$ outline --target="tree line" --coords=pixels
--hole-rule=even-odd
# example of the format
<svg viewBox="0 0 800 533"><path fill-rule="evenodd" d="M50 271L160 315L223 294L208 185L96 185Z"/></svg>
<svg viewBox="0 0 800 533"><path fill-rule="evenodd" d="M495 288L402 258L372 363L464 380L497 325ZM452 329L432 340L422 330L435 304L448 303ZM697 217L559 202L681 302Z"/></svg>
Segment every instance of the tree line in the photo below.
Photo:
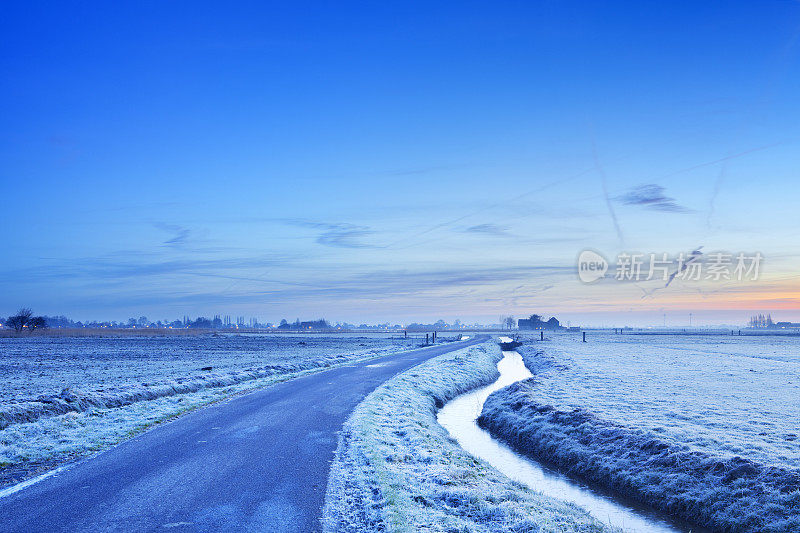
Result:
<svg viewBox="0 0 800 533"><path fill-rule="evenodd" d="M42 316L34 316L30 308L21 308L16 314L7 318L4 322L0 318L0 323L4 323L8 327L19 333L23 331L26 327L30 333L37 329L45 329L48 327L47 320Z"/></svg>

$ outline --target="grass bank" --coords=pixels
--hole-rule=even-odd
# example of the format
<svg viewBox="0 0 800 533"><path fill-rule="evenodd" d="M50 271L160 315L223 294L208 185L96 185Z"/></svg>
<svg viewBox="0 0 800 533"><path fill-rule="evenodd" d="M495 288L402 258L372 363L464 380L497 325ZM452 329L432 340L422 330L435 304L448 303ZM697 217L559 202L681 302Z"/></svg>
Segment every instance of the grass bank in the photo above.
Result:
<svg viewBox="0 0 800 533"><path fill-rule="evenodd" d="M763 464L738 456L718 456L666 439L654 432L603 419L583 409L560 410L536 399L537 377L495 392L488 398L478 422L482 427L520 452L555 466L572 475L625 495L662 511L716 531L774 533L800 531L800 470ZM559 371L557 363L535 347L524 346L520 352L532 373Z"/></svg>
<svg viewBox="0 0 800 533"><path fill-rule="evenodd" d="M474 388L493 382L498 376L496 365L502 356L499 347L492 341L437 357L393 378L374 391L355 409L342 430L335 459L332 465L323 517L324 531L362 533L377 531L481 532L498 531L521 532L596 532L609 530L580 508L536 493L509 479L484 462L467 454L436 421L436 411L451 399Z"/></svg>

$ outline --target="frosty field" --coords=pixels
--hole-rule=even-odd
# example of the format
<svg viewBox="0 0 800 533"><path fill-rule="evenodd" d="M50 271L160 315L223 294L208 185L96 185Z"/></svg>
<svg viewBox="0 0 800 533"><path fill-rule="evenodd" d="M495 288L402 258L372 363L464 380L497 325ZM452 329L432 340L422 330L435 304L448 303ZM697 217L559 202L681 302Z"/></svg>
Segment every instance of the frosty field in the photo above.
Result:
<svg viewBox="0 0 800 533"><path fill-rule="evenodd" d="M798 420L800 404L800 339L793 337L765 337L610 335L590 333L585 344L576 335L551 335L544 343L532 338L519 350L536 377L493 394L487 401L479 423L520 450L608 488L629 493L641 501L718 531L792 531L800 527L800 448Z"/></svg>
<svg viewBox="0 0 800 533"><path fill-rule="evenodd" d="M792 337L602 335L590 333L586 344L578 336L560 335L541 345L547 355L540 364L554 366L542 373L533 394L536 400L563 410L583 408L602 418L656 432L666 438L720 455L739 455L763 462L798 468L800 461L800 338ZM537 341L531 341L528 346L536 346Z"/></svg>
<svg viewBox="0 0 800 533"><path fill-rule="evenodd" d="M50 467L58 461L110 445L150 425L187 411L230 396L320 369L396 352L411 347L413 341L374 335L221 335L203 335L187 337L100 337L80 338L60 337L0 338L0 370L4 377L0 390L0 486ZM210 365L211 371L200 370Z"/></svg>
<svg viewBox="0 0 800 533"><path fill-rule="evenodd" d="M0 403L35 398L39 395L57 393L67 386L89 391L96 389L113 390L140 383L185 379L201 373L201 368L212 365L214 373L268 366L296 370L299 366L318 365L340 361L362 354L379 353L410 344L400 339L393 340L384 335L303 335L205 334L188 336L69 337L23 337L0 338L0 372L4 376L0 388Z"/></svg>

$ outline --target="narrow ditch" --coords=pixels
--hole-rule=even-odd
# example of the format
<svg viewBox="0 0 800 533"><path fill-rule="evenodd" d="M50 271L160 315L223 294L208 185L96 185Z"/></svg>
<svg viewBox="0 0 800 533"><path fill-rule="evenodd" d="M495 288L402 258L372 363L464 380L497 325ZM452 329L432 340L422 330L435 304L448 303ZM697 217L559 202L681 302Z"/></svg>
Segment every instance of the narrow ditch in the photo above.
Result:
<svg viewBox="0 0 800 533"><path fill-rule="evenodd" d="M485 401L491 393L519 381L532 377L530 371L526 368L520 355L514 351L504 351L502 359L498 362L499 378L492 384L462 395L448 402L437 414L437 420L468 453L487 462L510 478L523 484L536 491L555 498L577 504L603 523L628 531L655 533L703 531L686 523L665 518L656 510L606 494L570 478L559 472L519 454L478 426L476 422Z"/></svg>

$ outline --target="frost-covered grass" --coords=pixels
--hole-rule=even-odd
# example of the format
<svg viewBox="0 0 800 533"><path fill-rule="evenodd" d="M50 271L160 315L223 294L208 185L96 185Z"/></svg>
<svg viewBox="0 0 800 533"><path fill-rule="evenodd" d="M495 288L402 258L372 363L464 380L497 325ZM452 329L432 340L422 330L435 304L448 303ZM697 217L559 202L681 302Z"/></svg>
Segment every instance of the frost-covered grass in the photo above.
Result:
<svg viewBox="0 0 800 533"><path fill-rule="evenodd" d="M561 410L586 409L601 418L652 431L675 442L690 445L694 449L722 456L742 456L763 463L800 469L800 401L800 337L726 337L602 335L590 333L583 344L578 335L553 335L551 341L526 343L525 349L544 348L545 358L527 359L526 364L534 370L542 364L561 365L544 372L539 368L540 383L535 389L536 398Z"/></svg>
<svg viewBox="0 0 800 533"><path fill-rule="evenodd" d="M460 532L609 531L578 507L536 493L502 475L487 464L467 454L436 421L436 409L463 392L493 382L498 376L496 364L502 356L497 345L491 342L437 357L389 380L366 398L354 411L343 428L329 480L323 522L326 532L422 531L437 532Z"/></svg>
<svg viewBox="0 0 800 533"><path fill-rule="evenodd" d="M34 422L14 424L0 431L0 466L9 469L15 466L55 459L76 457L114 444L150 426L201 406L230 397L235 394L267 386L314 370L283 374L244 382L229 386L203 389L192 393L162 397L151 400L137 402L117 408L93 408L80 412L71 412L61 415L42 418ZM0 484L6 481L5 477L14 474L0 472Z"/></svg>
<svg viewBox="0 0 800 533"><path fill-rule="evenodd" d="M594 333L584 345L575 336L553 336L550 342L531 341L519 350L536 377L493 394L486 402L479 424L523 451L583 478L634 497L643 502L717 531L800 531L800 447L797 440L800 373L799 341L795 338L734 338L600 336Z"/></svg>
<svg viewBox="0 0 800 533"><path fill-rule="evenodd" d="M201 368L212 365L214 374L269 367L281 371L295 371L306 365L332 364L368 353L384 353L409 346L409 342L384 335L324 334L291 335L261 334L203 334L199 335L83 337L41 337L24 335L11 338L0 338L0 402L31 400L41 395L58 394L63 388L75 388L88 392L100 389L105 392L127 388L132 384L157 383L190 379L201 373Z"/></svg>
<svg viewBox="0 0 800 533"><path fill-rule="evenodd" d="M188 363L171 347L169 356L176 359L173 379L158 379L147 366L151 360L140 353L151 344L149 338L144 345L127 344L138 348L128 357L137 360L136 372L126 372L133 365L129 361L121 365L122 371L113 367L114 360L106 361L93 375L98 379L106 374L115 376L112 386L104 386L102 381L83 385L91 392L83 392L71 388L47 401L11 401L0 404L0 417L6 415L0 434L0 485L25 477L60 461L82 455L118 442L154 424L195 408L244 392L319 370L391 353L407 348L406 344L393 344L389 339L370 339L362 337L281 337L271 346L263 341L250 344L248 339L232 339L230 350L241 348L243 342L252 349L239 357L212 338L208 341L209 350L202 355L187 354ZM197 368L198 359L229 371L213 372L181 371ZM29 413L30 421L13 420L8 414ZM255 363L263 366L237 371L236 365L247 366ZM150 376L154 381L138 382L144 376ZM165 369L163 377L170 377L170 371ZM163 354L155 361L165 361Z"/></svg>
<svg viewBox="0 0 800 533"><path fill-rule="evenodd" d="M101 408L119 407L141 401L193 392L208 388L228 386L241 382L331 365L359 358L394 352L409 346L408 342L376 337L240 335L210 336L205 337L16 339L1 343L0 363L7 376L0 386L0 430L14 423L32 422L42 417Z"/></svg>

